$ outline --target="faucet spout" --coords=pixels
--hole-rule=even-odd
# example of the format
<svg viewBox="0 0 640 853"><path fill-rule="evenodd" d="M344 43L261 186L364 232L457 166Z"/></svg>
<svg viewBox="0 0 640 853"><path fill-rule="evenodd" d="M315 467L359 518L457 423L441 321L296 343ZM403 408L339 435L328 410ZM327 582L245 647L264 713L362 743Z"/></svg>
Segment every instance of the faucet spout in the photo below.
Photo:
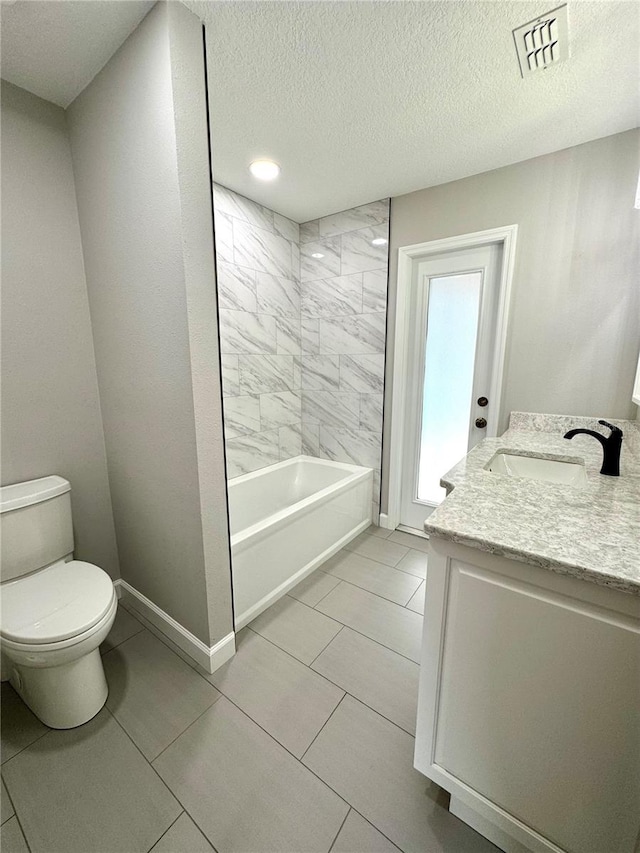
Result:
<svg viewBox="0 0 640 853"><path fill-rule="evenodd" d="M571 439L577 435L582 434L591 436L599 441L603 448L603 462L600 473L604 475L615 476L619 476L620 457L623 435L622 430L618 427L603 420L597 422L611 430L610 435L606 436L601 433L591 430L579 428L569 430L564 436L565 439Z"/></svg>

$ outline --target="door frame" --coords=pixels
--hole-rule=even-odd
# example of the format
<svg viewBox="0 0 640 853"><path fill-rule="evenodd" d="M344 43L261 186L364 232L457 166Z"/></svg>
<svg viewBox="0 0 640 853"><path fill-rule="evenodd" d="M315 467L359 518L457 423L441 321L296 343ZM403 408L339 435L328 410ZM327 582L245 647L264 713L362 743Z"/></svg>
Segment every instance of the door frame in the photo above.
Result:
<svg viewBox="0 0 640 853"><path fill-rule="evenodd" d="M489 396L494 404L488 417L487 436L496 436L502 403L504 370L507 340L507 332L518 226L515 224L402 247L398 248L398 263L393 358L389 468L387 513L380 513L380 526L389 529L395 529L400 522L401 491L406 402L408 391L406 380L406 366L408 361L409 298L415 260L453 250L475 248L490 244L502 244L502 259L499 282L498 311L496 321L496 336Z"/></svg>

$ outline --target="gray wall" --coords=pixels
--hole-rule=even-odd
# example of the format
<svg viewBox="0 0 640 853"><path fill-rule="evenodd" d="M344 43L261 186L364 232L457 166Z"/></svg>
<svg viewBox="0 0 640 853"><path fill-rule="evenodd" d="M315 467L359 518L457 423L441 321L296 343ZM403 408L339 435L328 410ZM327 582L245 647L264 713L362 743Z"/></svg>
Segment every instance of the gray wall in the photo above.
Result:
<svg viewBox="0 0 640 853"><path fill-rule="evenodd" d="M391 199L390 312L386 394L391 392L393 332L398 247L515 223L518 230L501 426L504 430L511 410L624 418L636 417L631 392L640 343L640 290L638 283L640 236L640 211L633 209L640 164L640 131L634 130L479 175ZM388 440L384 447L383 471L388 470ZM386 410L385 437L389 435L390 413Z"/></svg>
<svg viewBox="0 0 640 853"><path fill-rule="evenodd" d="M207 644L213 644L232 629L227 519L222 444L221 392L216 339L215 286L201 25L181 4L158 4L69 109L72 148L114 512L123 578Z"/></svg>
<svg viewBox="0 0 640 853"><path fill-rule="evenodd" d="M76 556L99 565L114 578L119 577L118 558L109 491L105 451L69 141L64 110L3 81L1 106L2 134L2 482L6 484L59 473L71 482Z"/></svg>

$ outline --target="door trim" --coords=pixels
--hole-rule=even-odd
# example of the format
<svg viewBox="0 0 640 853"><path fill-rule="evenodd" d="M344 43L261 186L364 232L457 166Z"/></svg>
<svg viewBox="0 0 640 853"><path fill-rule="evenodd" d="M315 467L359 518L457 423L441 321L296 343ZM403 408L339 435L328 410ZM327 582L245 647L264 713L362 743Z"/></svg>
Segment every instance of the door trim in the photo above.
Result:
<svg viewBox="0 0 640 853"><path fill-rule="evenodd" d="M406 400L408 391L406 384L406 367L408 360L409 296L414 260L458 249L476 248L489 244L502 244L502 261L500 273L498 306L493 366L490 387L490 398L495 404L488 418L487 436L497 435L503 392L504 367L506 354L507 331L518 225L510 225L398 248L398 264L391 404L390 455L387 513L380 516L380 525L394 530L400 521L401 489Z"/></svg>

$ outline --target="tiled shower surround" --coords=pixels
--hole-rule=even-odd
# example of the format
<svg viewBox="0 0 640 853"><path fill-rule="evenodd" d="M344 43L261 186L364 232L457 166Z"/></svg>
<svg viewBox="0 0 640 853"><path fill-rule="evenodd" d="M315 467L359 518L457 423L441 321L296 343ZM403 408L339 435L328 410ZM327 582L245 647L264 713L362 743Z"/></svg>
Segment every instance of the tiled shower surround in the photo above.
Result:
<svg viewBox="0 0 640 853"><path fill-rule="evenodd" d="M371 245L375 238L388 239L389 203L386 199L299 225L221 186L214 185L214 198L227 466L229 478L302 454L362 465L375 469L374 510L377 514L380 472L388 252L388 244Z"/></svg>

